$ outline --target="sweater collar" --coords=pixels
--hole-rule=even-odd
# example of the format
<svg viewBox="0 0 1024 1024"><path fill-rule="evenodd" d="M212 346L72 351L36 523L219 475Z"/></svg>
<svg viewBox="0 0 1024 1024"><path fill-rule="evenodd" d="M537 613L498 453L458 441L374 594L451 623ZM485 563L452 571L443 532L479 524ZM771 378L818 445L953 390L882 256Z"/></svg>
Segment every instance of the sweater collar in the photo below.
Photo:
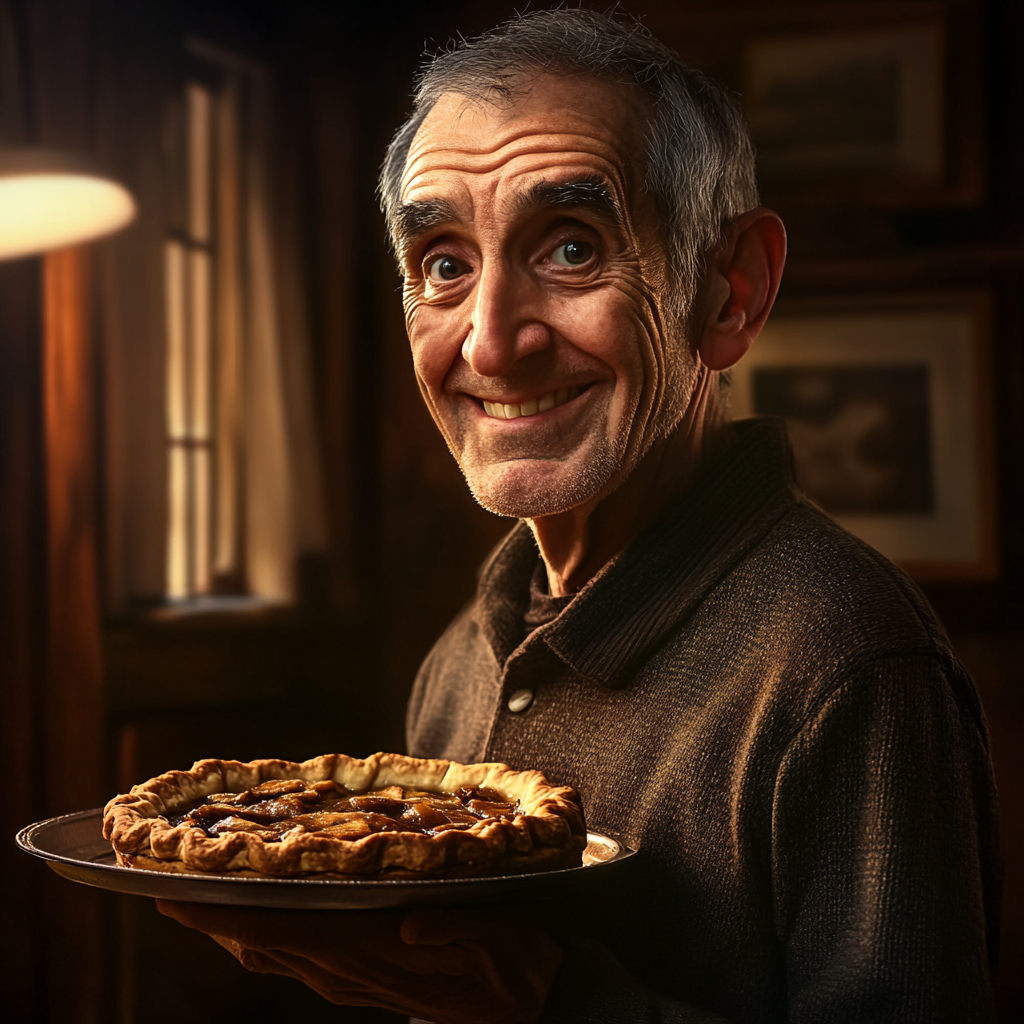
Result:
<svg viewBox="0 0 1024 1024"><path fill-rule="evenodd" d="M729 450L699 475L680 501L663 517L643 531L629 547L604 566L558 617L523 639L523 615L529 599L529 584L538 556L531 530L521 522L496 549L481 571L477 619L500 664L543 643L577 673L607 687L626 685L632 665L643 661L667 634L683 622L721 578L746 555L796 501L791 452L782 420L760 419L735 423L738 437Z"/></svg>

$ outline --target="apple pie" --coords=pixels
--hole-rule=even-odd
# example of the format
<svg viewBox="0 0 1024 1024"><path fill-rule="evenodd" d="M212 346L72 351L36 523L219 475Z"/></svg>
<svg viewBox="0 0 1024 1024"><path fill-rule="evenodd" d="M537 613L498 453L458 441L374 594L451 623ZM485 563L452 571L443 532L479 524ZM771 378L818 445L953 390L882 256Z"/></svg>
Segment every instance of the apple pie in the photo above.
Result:
<svg viewBox="0 0 1024 1024"><path fill-rule="evenodd" d="M578 866L587 840L580 800L572 788L552 785L539 771L517 771L498 763L468 764L381 753L361 759L329 754L300 763L269 759L247 762L201 759L188 771L170 771L110 800L103 811L103 831L122 866L160 871L318 878L451 878L523 873Z"/></svg>

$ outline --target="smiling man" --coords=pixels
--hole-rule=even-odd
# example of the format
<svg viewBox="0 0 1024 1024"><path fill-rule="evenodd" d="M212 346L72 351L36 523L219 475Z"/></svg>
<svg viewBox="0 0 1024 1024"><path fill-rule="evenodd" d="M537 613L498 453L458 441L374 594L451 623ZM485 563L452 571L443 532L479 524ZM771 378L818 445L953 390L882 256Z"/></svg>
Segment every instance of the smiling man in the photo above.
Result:
<svg viewBox="0 0 1024 1024"><path fill-rule="evenodd" d="M719 310L674 308L663 232L655 198L645 187L643 134L652 103L640 89L582 74L538 76L527 93L502 102L472 103L461 93L447 93L432 107L409 148L394 218L405 278L405 305L416 370L425 399L478 501L494 513L528 519L544 557L552 594L563 595L580 588L685 481L722 429L716 386L710 383L707 359L721 369L729 358L718 352L724 334L740 354L735 334L751 340L771 305L784 252L782 224L766 211L756 211L733 230L753 236L743 244L758 247L758 286L750 308L721 319ZM703 337L704 361L688 346L687 319L709 318ZM730 289L725 278L716 281L722 295ZM689 412L689 429L675 429Z"/></svg>
<svg viewBox="0 0 1024 1024"><path fill-rule="evenodd" d="M717 384L711 374L737 360L759 331L774 298L785 250L784 231L776 216L758 208L750 166L725 216L739 214L706 272L699 297L687 268L670 264L664 220L645 174L645 130L655 114L651 96L636 86L567 69L509 87L506 97L469 98L460 91L445 92L428 110L408 148L395 196L385 190L405 279L405 308L417 375L428 406L479 503L495 513L528 519L544 558L552 595L575 592L675 496L725 431ZM733 119L732 132L745 142L735 111L722 93L717 113ZM731 158L750 155L749 143Z"/></svg>
<svg viewBox="0 0 1024 1024"><path fill-rule="evenodd" d="M900 571L833 524L796 489L784 427L772 421L728 422L722 374L753 344L774 302L786 244L780 219L758 205L751 146L734 100L635 25L581 10L560 10L517 19L438 57L423 70L411 119L395 135L380 188L402 273L409 338L422 395L479 503L520 521L483 567L476 597L440 639L418 675L407 716L410 754L538 768L581 792L590 828L617 835L641 852L603 886L525 911L438 912L356 919L165 907L182 921L213 933L250 968L298 977L335 1002L396 1008L443 1024L667 1022L757 1024L982 1021L988 1018L998 912L998 838L986 729L976 694L922 596Z"/></svg>
<svg viewBox="0 0 1024 1024"><path fill-rule="evenodd" d="M481 505L522 521L483 567L476 599L455 621L421 668L407 725L411 753L536 767L581 790L591 827L619 834L642 853L617 891L579 905L544 1019L793 1021L982 1020L987 1016L998 897L995 809L984 722L976 695L922 596L898 570L832 524L796 490L784 429L772 421L729 423L722 375L756 340L777 292L786 247L781 221L758 203L750 141L733 99L636 26L585 11L558 11L515 20L434 60L420 78L415 112L391 144L381 189L401 268L409 339L422 396Z"/></svg>

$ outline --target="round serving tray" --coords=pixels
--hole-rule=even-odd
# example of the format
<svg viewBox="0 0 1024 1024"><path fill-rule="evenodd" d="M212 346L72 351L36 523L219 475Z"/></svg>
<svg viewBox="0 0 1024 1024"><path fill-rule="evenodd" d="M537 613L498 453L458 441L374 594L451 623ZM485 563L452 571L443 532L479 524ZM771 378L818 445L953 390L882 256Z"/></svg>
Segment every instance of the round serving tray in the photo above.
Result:
<svg viewBox="0 0 1024 1024"><path fill-rule="evenodd" d="M564 886L587 884L601 879L635 853L609 836L589 832L582 867L528 874L480 878L412 880L389 879L373 880L285 879L166 873L120 867L109 844L102 836L102 810L93 809L46 820L23 828L15 838L21 850L45 860L56 873L73 881L121 893L191 902L297 909L372 909L479 904L538 898L564 891Z"/></svg>

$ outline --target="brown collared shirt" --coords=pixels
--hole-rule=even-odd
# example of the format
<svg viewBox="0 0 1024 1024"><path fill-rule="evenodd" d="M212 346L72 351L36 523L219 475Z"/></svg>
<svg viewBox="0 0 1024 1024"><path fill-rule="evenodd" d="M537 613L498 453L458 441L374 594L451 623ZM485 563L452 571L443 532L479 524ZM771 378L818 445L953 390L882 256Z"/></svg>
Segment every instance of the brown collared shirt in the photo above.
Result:
<svg viewBox="0 0 1024 1024"><path fill-rule="evenodd" d="M550 1022L726 1021L742 1024L984 1021L990 1016L990 969L998 927L999 861L995 798L983 716L977 695L922 595L900 571L811 506L795 487L784 428L775 421L748 421L731 449L692 484L681 503L605 567L559 614L524 637L524 618L538 552L525 524L514 529L482 569L476 600L447 630L423 664L409 705L408 735L411 754L537 768L580 791L590 829L619 836L641 852L599 891L557 906L567 953L544 1018ZM523 710L509 710L509 697L524 690L533 698Z"/></svg>

